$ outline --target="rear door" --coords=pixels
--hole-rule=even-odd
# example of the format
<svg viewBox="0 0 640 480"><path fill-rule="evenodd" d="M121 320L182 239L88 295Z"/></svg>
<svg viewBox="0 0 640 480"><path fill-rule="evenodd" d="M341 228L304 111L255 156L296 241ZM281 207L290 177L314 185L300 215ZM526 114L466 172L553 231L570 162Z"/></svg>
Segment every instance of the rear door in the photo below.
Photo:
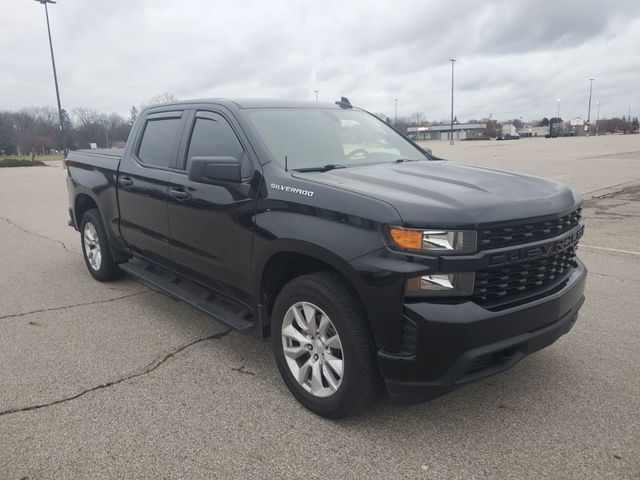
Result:
<svg viewBox="0 0 640 480"><path fill-rule="evenodd" d="M231 117L225 117L223 112L205 111L195 111L190 117L184 136L184 153L170 179L168 211L171 236L171 254L176 268L189 277L243 301L248 301L250 263L253 239L253 219L256 203L256 191L252 181L254 170L246 148L240 140L240 130ZM224 184L216 185L193 182L187 177L192 157L208 157L212 156L232 157L241 164L243 180L240 184Z"/></svg>
<svg viewBox="0 0 640 480"><path fill-rule="evenodd" d="M167 111L148 114L141 129L141 134L134 139L135 143L130 150L126 152L121 163L118 178L118 196L120 212L120 228L122 236L134 253L163 264L169 264L171 259L169 247L169 227L167 213L170 169L175 167L181 138L185 123L186 114L182 111Z"/></svg>

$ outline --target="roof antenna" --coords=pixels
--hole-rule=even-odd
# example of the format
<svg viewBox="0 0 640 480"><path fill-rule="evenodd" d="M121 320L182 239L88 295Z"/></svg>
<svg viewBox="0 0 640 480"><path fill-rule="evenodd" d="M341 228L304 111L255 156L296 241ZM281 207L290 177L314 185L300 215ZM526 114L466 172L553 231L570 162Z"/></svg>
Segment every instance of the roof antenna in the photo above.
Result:
<svg viewBox="0 0 640 480"><path fill-rule="evenodd" d="M348 98L343 96L342 96L340 100L335 102L335 104L344 109L349 109L353 108L353 107Z"/></svg>
<svg viewBox="0 0 640 480"><path fill-rule="evenodd" d="M286 155L285 154L284 164L285 172L288 172L288 159Z"/></svg>

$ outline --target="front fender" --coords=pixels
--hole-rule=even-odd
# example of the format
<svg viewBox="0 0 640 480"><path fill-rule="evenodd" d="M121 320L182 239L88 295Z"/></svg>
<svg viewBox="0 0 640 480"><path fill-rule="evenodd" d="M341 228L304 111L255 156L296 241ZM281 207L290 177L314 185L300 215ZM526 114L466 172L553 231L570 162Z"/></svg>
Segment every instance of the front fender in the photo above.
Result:
<svg viewBox="0 0 640 480"><path fill-rule="evenodd" d="M308 211L285 211L267 210L256 216L256 230L253 253L254 275L253 298L261 299L262 280L264 271L270 259L276 254L290 252L314 258L341 273L350 284L360 299L378 347L389 349L399 341L403 305L404 275L389 270L379 269L373 272L369 265L355 260L373 252L386 251L381 224L337 213L321 212L314 208L314 216Z"/></svg>

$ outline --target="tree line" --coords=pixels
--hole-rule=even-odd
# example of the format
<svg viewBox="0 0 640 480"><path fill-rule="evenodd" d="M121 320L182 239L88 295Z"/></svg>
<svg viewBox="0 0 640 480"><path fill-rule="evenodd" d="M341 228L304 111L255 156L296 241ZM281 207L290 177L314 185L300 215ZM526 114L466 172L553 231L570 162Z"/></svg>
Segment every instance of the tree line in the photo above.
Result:
<svg viewBox="0 0 640 480"><path fill-rule="evenodd" d="M4 155L29 155L34 156L61 151L61 141L58 111L52 107L26 108L16 112L8 111L0 111L0 152ZM70 114L66 110L62 110L62 116L66 139L67 149L90 148L90 144L94 143L101 148L109 148L113 146L120 146L126 141L132 125L131 119L127 119L116 113L109 114L86 108L75 108Z"/></svg>
<svg viewBox="0 0 640 480"><path fill-rule="evenodd" d="M0 155L30 155L33 160L34 156L57 152L62 150L58 111L51 106L26 108L18 111L0 111ZM175 95L167 93L152 97L139 107L132 106L128 118L116 113L106 113L82 107L69 111L62 109L62 122L65 130L66 148L70 150L89 148L93 144L100 148L123 147L140 109L148 105L176 101Z"/></svg>
<svg viewBox="0 0 640 480"><path fill-rule="evenodd" d="M93 144L100 148L123 147L140 110L149 105L177 101L176 97L169 92L152 97L138 107L132 106L128 118L116 113L106 113L86 108L76 108L69 112L62 110L62 116L66 139L66 148L70 150L89 148ZM14 111L0 111L0 155L31 155L32 159L37 156L62 150L58 113L53 107L35 107ZM638 131L638 118L629 119L623 118L599 119L594 129L601 133L606 133ZM406 133L409 126L447 125L449 122L428 122L423 112L416 112L409 116L398 118L397 123L385 114L376 115L400 131ZM484 118L479 120L471 119L468 123L486 123L484 134L487 137L496 137L502 124L491 118ZM544 126L558 122L563 122L561 118L548 118L529 123ZM513 123L517 129L523 128L523 122L519 119L512 119L501 123ZM459 123L456 117L453 123Z"/></svg>

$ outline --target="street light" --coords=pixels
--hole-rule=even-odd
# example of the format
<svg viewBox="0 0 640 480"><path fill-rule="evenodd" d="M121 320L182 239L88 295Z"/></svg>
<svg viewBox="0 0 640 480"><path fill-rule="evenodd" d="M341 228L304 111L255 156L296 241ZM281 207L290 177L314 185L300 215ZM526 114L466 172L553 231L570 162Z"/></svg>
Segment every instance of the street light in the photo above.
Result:
<svg viewBox="0 0 640 480"><path fill-rule="evenodd" d="M58 84L56 67L52 43L50 27L47 4L54 4L57 2L53 0L34 0L37 2L45 6L45 12L51 57L54 79L59 117L62 147L65 157L67 151L65 137L63 117Z"/></svg>
<svg viewBox="0 0 640 480"><path fill-rule="evenodd" d="M316 101L317 103L318 101L318 96L319 90L314 90Z"/></svg>
<svg viewBox="0 0 640 480"><path fill-rule="evenodd" d="M451 65L451 122L450 141L450 145L454 144L453 126L454 122L454 85L454 67L455 59L450 59Z"/></svg>
<svg viewBox="0 0 640 480"><path fill-rule="evenodd" d="M557 118L560 119L560 98L557 98Z"/></svg>
<svg viewBox="0 0 640 480"><path fill-rule="evenodd" d="M398 99L396 98L394 99L395 103L395 126L397 129L398 119Z"/></svg>
<svg viewBox="0 0 640 480"><path fill-rule="evenodd" d="M592 78L590 78L590 89L588 106L588 110L587 127L587 133L588 135L589 131L588 129L590 124L590 113L592 97L592 87L594 79Z"/></svg>
<svg viewBox="0 0 640 480"><path fill-rule="evenodd" d="M600 102L597 102L597 110L596 129L596 136L598 136L599 132L599 128L600 110Z"/></svg>

